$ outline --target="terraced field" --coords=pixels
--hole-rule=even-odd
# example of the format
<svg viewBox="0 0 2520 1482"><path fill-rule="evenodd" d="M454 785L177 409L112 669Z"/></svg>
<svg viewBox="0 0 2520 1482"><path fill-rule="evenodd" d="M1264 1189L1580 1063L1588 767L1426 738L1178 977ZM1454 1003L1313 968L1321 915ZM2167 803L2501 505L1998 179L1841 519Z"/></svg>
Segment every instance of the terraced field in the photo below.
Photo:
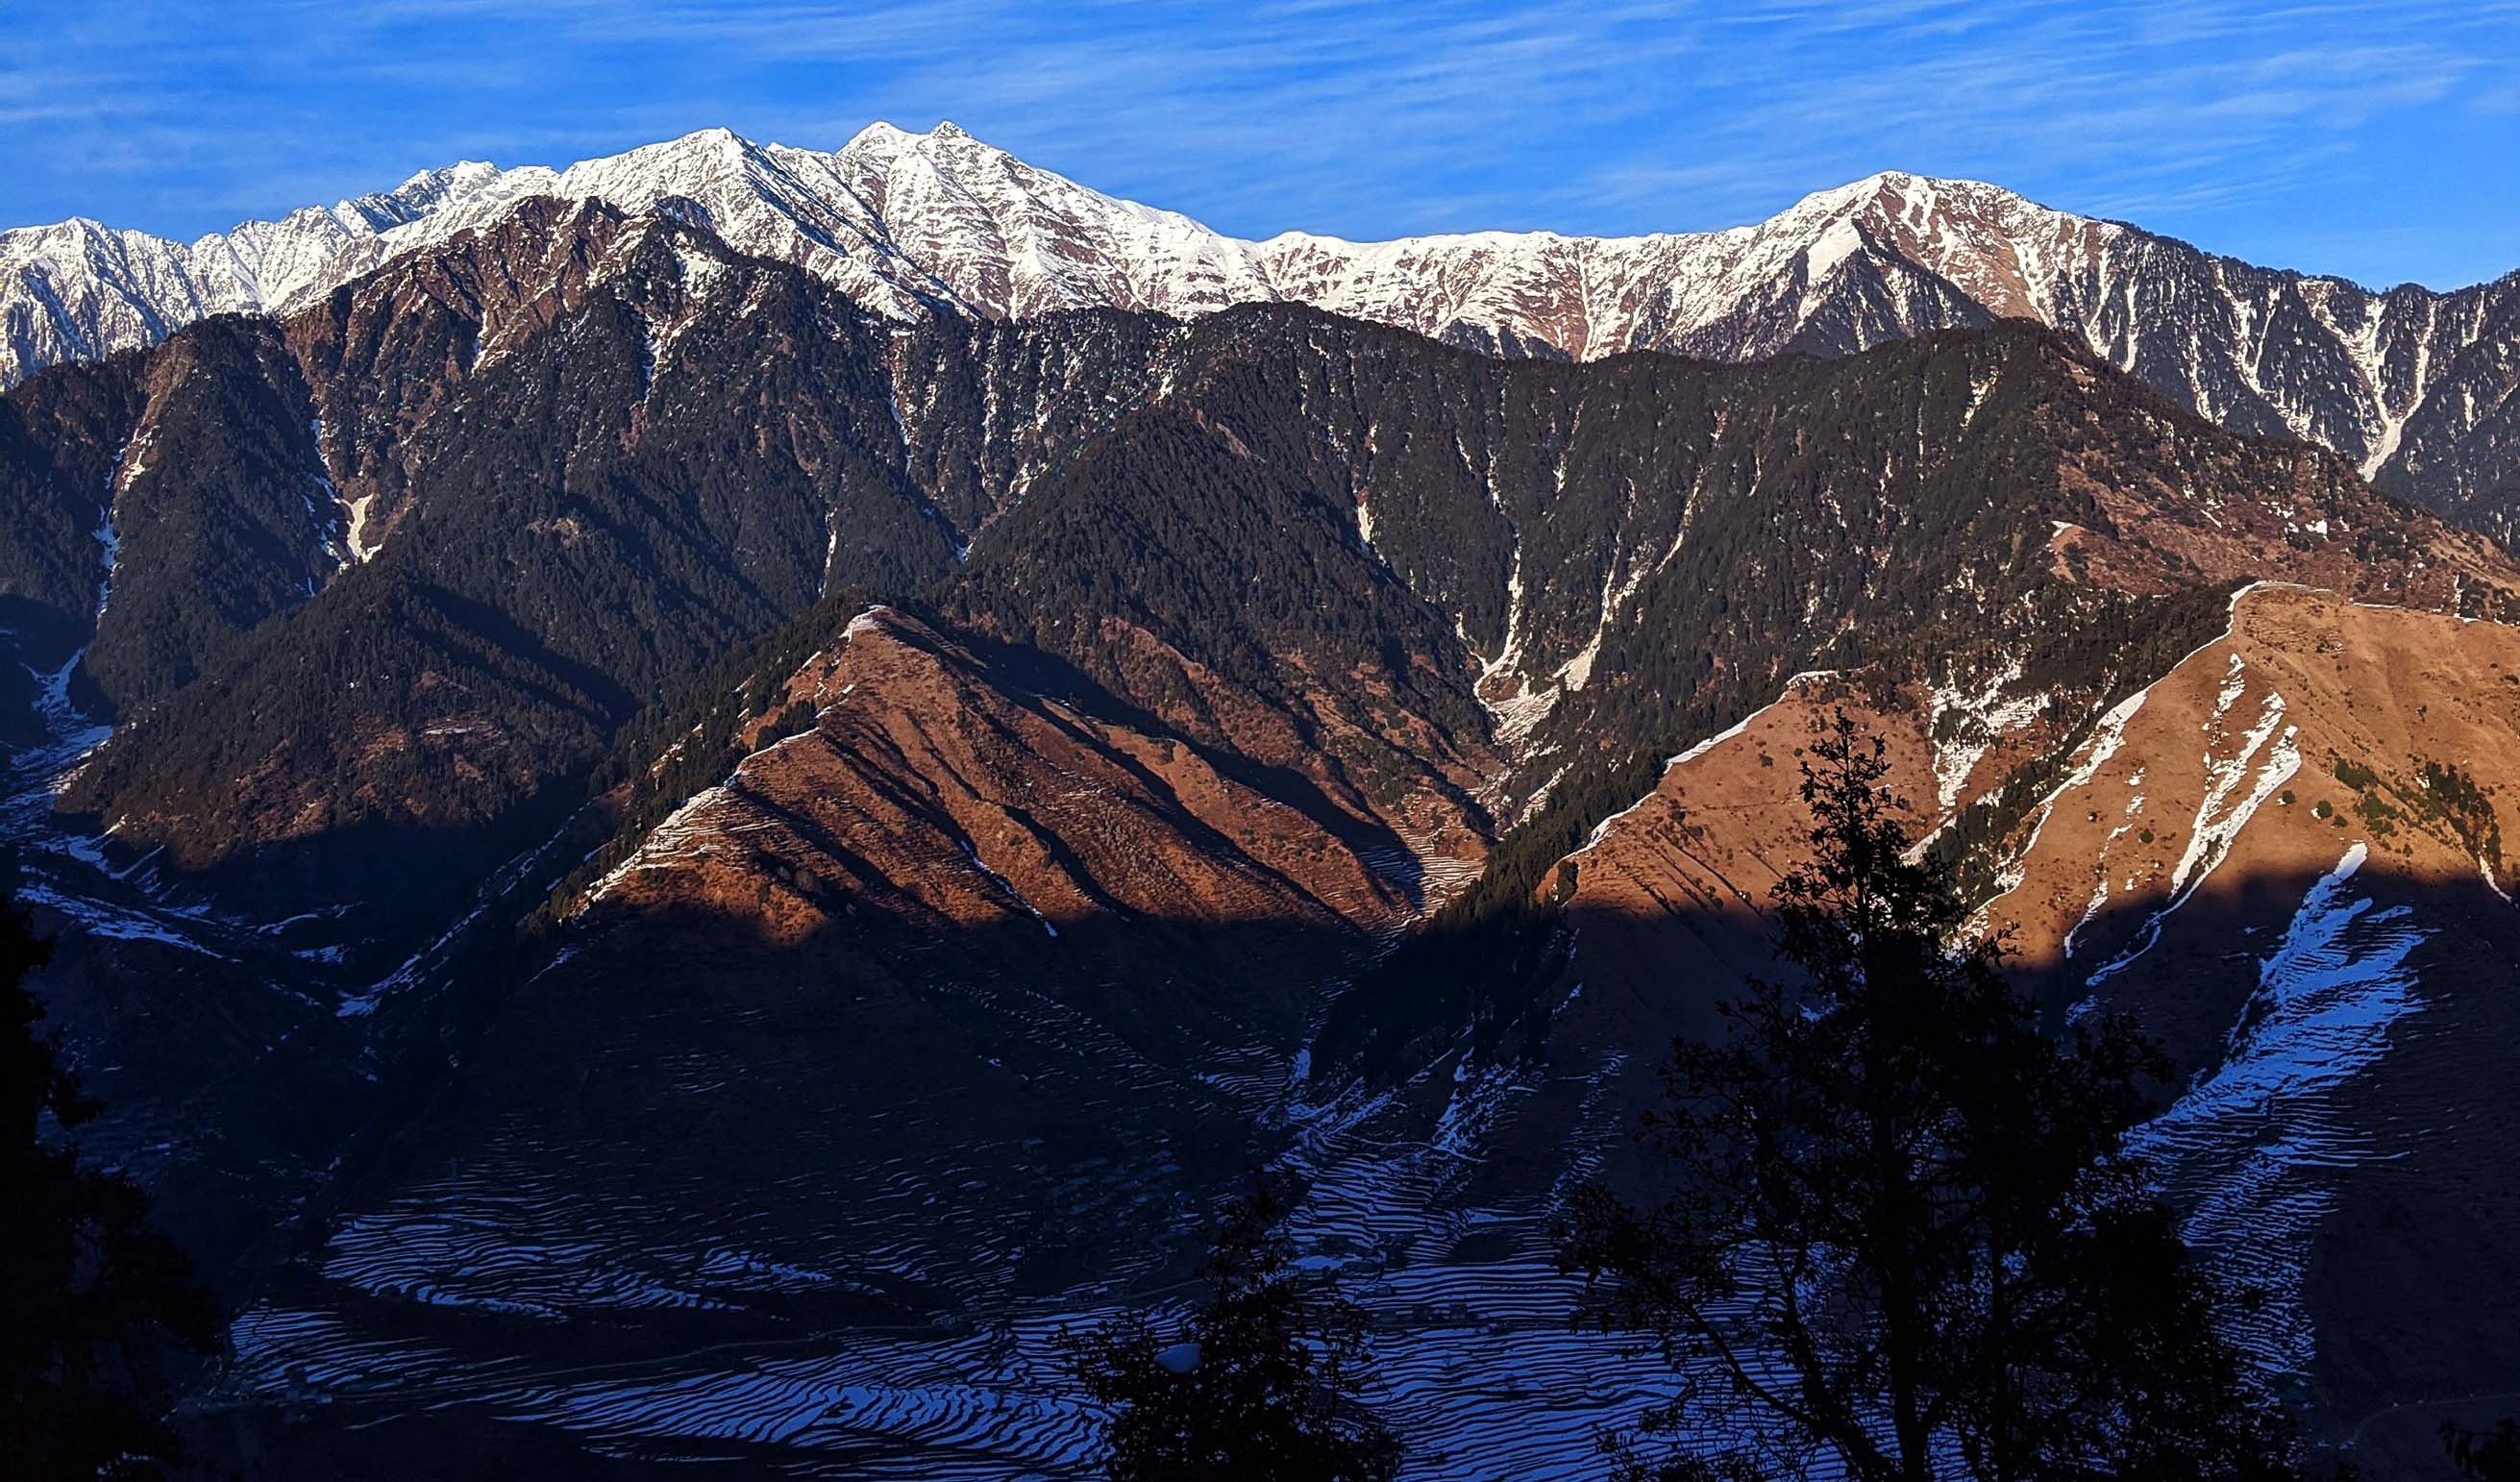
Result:
<svg viewBox="0 0 2520 1482"><path fill-rule="evenodd" d="M302 1279L236 1324L237 1364L226 1405L279 1406L296 1397L329 1422L357 1427L420 1414L554 1426L602 1456L776 1465L799 1475L993 1479L1082 1476L1098 1415L1079 1401L1054 1351L1062 1331L1127 1310L1168 1311L1191 1288L1155 1247L1110 1261L1088 1285L1034 1295L1006 1289L1019 1233L970 1219L931 1190L986 1180L976 1166L829 1168L746 1191L754 1209L698 1208L671 1183L593 1197L581 1171L567 1189L486 1158L344 1223ZM1272 1115L1289 1136L1284 1164L1310 1181L1292 1226L1306 1264L1330 1269L1372 1317L1375 1403L1400 1421L1412 1447L1413 1478L1590 1477L1597 1434L1668 1391L1660 1361L1623 1341L1569 1330L1577 1286L1551 1267L1541 1201L1486 1208L1459 1197L1479 1160L1468 1133L1510 1089L1503 1080L1464 1083L1432 1141L1407 1130L1414 1117L1395 1099L1319 1109L1288 1100L1282 1069ZM816 1231L824 1265L793 1263L794 1220L832 1204L842 1182L856 1184L846 1225ZM912 1291L955 1308L894 1323L838 1317L849 1298L909 1300ZM1076 1195L1093 1202L1169 1200L1164 1182L1111 1170ZM1258 1076L1218 1076L1218 1082L1249 1096ZM857 1134L869 1141L921 1130L878 1126Z"/></svg>

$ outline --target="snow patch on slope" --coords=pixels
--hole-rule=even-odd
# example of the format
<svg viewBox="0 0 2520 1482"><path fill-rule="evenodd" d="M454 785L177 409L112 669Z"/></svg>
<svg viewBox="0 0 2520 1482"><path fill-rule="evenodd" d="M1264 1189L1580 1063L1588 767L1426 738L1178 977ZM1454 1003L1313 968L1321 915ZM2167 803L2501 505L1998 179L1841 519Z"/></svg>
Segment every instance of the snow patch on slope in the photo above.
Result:
<svg viewBox="0 0 2520 1482"><path fill-rule="evenodd" d="M2170 878L2171 899L2148 919L2134 944L2092 972L2087 981L2092 987L2126 969L2157 944L2166 921L2194 895L2220 863L2231 843L2260 807L2298 772L2301 760L2294 728L2282 725L2286 707L2279 693L2269 691L2257 720L2243 738L2235 755L2219 760L2208 752L2205 789L2191 825L2187 841ZM2239 658L2233 655L2233 679L2227 681L2222 701L2208 726L2209 734L2219 728L2239 683Z"/></svg>
<svg viewBox="0 0 2520 1482"><path fill-rule="evenodd" d="M2292 1373L2307 1373L2316 1348L2302 1294L2311 1236L2336 1199L2331 1171L2390 1154L2330 1110L2333 1094L2387 1055L2399 1022L2424 1006L2409 959L2428 937L2403 906L2380 910L2349 887L2369 854L2359 840L2307 892L2275 953L2261 962L2258 986L2228 1037L2223 1062L2133 1139L2134 1149L2151 1158L2191 1210L2185 1233L2192 1241L2215 1250L2237 1278L2267 1293L2266 1310L2239 1318L2240 1336L2260 1357Z"/></svg>
<svg viewBox="0 0 2520 1482"><path fill-rule="evenodd" d="M2047 696L2035 693L2004 699L2004 692L2022 678L2023 668L2017 655L1986 677L1973 693L1947 686L1936 686L1930 693L1929 734L1932 739L1938 809L1948 815L1958 805L1967 780L1981 760L2000 739L2035 721L2047 706Z"/></svg>

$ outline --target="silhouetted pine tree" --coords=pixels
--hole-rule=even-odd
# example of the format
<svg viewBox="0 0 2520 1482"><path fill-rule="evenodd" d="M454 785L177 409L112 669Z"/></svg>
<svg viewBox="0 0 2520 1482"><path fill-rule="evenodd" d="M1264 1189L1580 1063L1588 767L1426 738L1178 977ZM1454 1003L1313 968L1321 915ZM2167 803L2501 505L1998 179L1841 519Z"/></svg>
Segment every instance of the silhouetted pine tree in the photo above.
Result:
<svg viewBox="0 0 2520 1482"><path fill-rule="evenodd" d="M1680 1454L1713 1425L1740 1443L1727 1464L1768 1475L1798 1475L1816 1461L1867 1482L2164 1477L2248 1479L2294 1476L2289 1426L2215 1325L2231 1298L2193 1265L2142 1164L2123 1147L2165 1066L2159 1053L2123 1020L2088 1022L2063 1037L2041 1033L2034 1007L2002 979L1999 941L1960 941L1965 915L1946 868L1912 851L1883 787L1882 750L1841 713L1803 766L1814 854L1778 889L1780 954L1809 977L1798 986L1757 981L1727 1011L1731 1037L1720 1046L1678 1042L1644 1135L1677 1175L1668 1197L1642 1208L1595 1186L1579 1194L1561 1238L1561 1264L1589 1278L1588 1318L1657 1337L1689 1377L1680 1397L1643 1417L1642 1438Z"/></svg>
<svg viewBox="0 0 2520 1482"><path fill-rule="evenodd" d="M1230 1202L1202 1273L1210 1293L1174 1341L1166 1342L1135 1317L1069 1338L1068 1358L1092 1397L1112 1409L1103 1460L1111 1482L1383 1482L1394 1473L1399 1451L1388 1430L1354 1398L1365 1357L1363 1314L1331 1289L1303 1281L1293 1268L1293 1246L1278 1229L1286 1207L1265 1180L1255 1179L1252 1192Z"/></svg>
<svg viewBox="0 0 2520 1482"><path fill-rule="evenodd" d="M2484 1431L2469 1430L2447 1418L2441 1423L2440 1432L2446 1452L2462 1476L2482 1482L2520 1482L2520 1422L2506 1417Z"/></svg>
<svg viewBox="0 0 2520 1482"><path fill-rule="evenodd" d="M164 1419L171 1401L163 1370L180 1346L206 1353L218 1335L217 1312L176 1244L149 1222L146 1196L129 1180L80 1164L76 1146L44 1138L47 1117L60 1129L76 1127L99 1109L56 1058L55 1045L35 1030L42 1015L22 980L50 957L13 899L0 905L0 1088L8 1122L0 1137L0 1472L30 1479L151 1476L178 1456L176 1437Z"/></svg>

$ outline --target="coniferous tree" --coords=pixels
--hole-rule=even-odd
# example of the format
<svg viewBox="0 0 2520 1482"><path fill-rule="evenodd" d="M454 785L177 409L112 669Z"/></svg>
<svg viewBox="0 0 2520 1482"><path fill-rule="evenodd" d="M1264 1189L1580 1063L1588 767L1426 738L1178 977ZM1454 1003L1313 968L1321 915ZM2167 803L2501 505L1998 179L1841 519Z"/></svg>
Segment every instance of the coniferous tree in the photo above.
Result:
<svg viewBox="0 0 2520 1482"><path fill-rule="evenodd" d="M2505 1417L2485 1431L2471 1430L2446 1418L2441 1424L2440 1432L2446 1452L2462 1476L2482 1482L2520 1482L2520 1421Z"/></svg>
<svg viewBox="0 0 2520 1482"><path fill-rule="evenodd" d="M1293 1245L1279 1228L1287 1210L1267 1180L1255 1179L1252 1191L1230 1202L1201 1272L1209 1296L1170 1343L1136 1317L1069 1338L1067 1355L1090 1396L1112 1410L1103 1461L1111 1482L1384 1482L1394 1474L1399 1451L1388 1430L1355 1399L1365 1358L1363 1313L1332 1290L1305 1282L1293 1267Z"/></svg>
<svg viewBox="0 0 2520 1482"><path fill-rule="evenodd" d="M0 1090L9 1123L0 1133L0 1471L30 1479L150 1476L179 1457L177 1439L164 1418L171 1401L164 1369L179 1347L206 1353L217 1337L217 1311L176 1244L149 1222L146 1196L127 1179L82 1164L75 1146L46 1136L46 1121L63 1130L77 1127L99 1109L57 1059L56 1046L35 1029L42 1015L22 980L50 957L14 899L0 904Z"/></svg>
<svg viewBox="0 0 2520 1482"><path fill-rule="evenodd" d="M1688 1377L1677 1400L1645 1415L1641 1434L1680 1454L1710 1425L1742 1441L1731 1463L1775 1476L1817 1464L1868 1482L2158 1477L2247 1479L2294 1476L2289 1426L2216 1326L2232 1298L2195 1266L2126 1134L2147 1115L2163 1057L2124 1020L2087 1022L2062 1037L2041 1032L2034 1007L2002 978L2000 941L1961 941L1966 914L1944 867L1912 852L1883 786L1882 747L1840 713L1804 766L1814 854L1778 887L1779 953L1806 976L1799 985L1756 980L1727 1010L1724 1044L1677 1043L1643 1137L1670 1161L1675 1185L1661 1201L1640 1206L1596 1186L1579 1194L1561 1237L1561 1263L1589 1278L1588 1317L1658 1338Z"/></svg>

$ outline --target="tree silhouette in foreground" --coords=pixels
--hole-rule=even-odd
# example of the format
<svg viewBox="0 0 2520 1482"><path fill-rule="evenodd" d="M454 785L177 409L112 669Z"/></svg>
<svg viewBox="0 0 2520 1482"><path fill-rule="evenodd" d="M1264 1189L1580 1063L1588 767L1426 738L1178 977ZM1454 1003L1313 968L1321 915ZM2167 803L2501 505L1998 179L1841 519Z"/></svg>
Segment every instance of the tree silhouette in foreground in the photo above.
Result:
<svg viewBox="0 0 2520 1482"><path fill-rule="evenodd" d="M2167 1065L2125 1020L2088 1021L2062 1037L2041 1033L2034 1006L2002 981L1999 940L1961 941L1966 914L1943 867L1915 858L1884 787L1882 750L1840 712L1803 766L1814 856L1778 888L1778 952L1806 977L1798 986L1756 979L1726 1011L1724 1044L1678 1042L1641 1137L1669 1161L1675 1184L1661 1202L1638 1206L1596 1185L1578 1193L1560 1237L1560 1264L1589 1278L1586 1318L1656 1338L1682 1370L1684 1390L1626 1438L1629 1475L1672 1478L1798 1475L1817 1461L1868 1482L2162 1477L2246 1479L2292 1477L2290 1426L2215 1325L2232 1299L2193 1265L2142 1164L2123 1147ZM1732 1449L1700 1457L1710 1436Z"/></svg>
<svg viewBox="0 0 2520 1482"><path fill-rule="evenodd" d="M1279 1231L1286 1206L1267 1181L1256 1177L1251 1192L1230 1201L1201 1273L1210 1292L1175 1341L1166 1342L1135 1317L1067 1339L1067 1356L1091 1397L1112 1410L1103 1460L1111 1482L1382 1482L1393 1475L1399 1451L1388 1431L1353 1398L1365 1358L1363 1313L1328 1287L1305 1282L1294 1269L1292 1243Z"/></svg>
<svg viewBox="0 0 2520 1482"><path fill-rule="evenodd" d="M34 939L25 914L12 901L0 902L0 1084L8 1119L0 1162L0 1469L16 1478L148 1476L178 1457L176 1438L164 1418L171 1401L163 1370L179 1346L206 1353L217 1337L217 1312L176 1244L149 1222L146 1196L125 1178L81 1165L75 1146L44 1140L46 1118L61 1130L78 1126L98 1111L36 1027L43 1015L22 982L49 958L49 945Z"/></svg>
<svg viewBox="0 0 2520 1482"><path fill-rule="evenodd" d="M2465 1429L2452 1420L2442 1420L2439 1430L2446 1452L2462 1476L2482 1482L2520 1482L2520 1421L2505 1417L2484 1431Z"/></svg>

